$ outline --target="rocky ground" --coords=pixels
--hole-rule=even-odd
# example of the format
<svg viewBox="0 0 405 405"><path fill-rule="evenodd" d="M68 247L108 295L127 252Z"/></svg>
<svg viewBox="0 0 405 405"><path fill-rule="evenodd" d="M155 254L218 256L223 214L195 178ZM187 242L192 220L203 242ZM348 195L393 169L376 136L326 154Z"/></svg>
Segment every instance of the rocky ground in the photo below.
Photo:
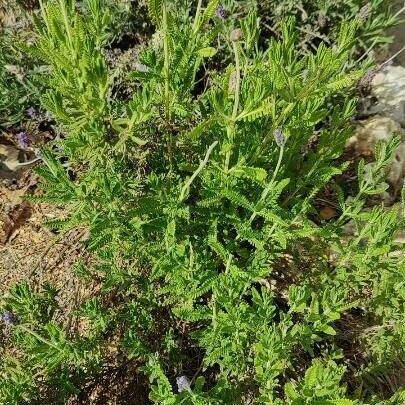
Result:
<svg viewBox="0 0 405 405"><path fill-rule="evenodd" d="M386 195L385 204L390 206L400 195L403 184L405 172L405 70L403 66L391 64L385 67L378 72L374 77L371 83L371 90L369 95L362 100L359 118L356 122L354 134L349 140L347 146L353 148L354 152L357 157L361 156L367 159L372 159L374 148L378 141L388 141L394 136L398 136L402 141L398 149L388 175L387 180L391 187L390 195Z"/></svg>

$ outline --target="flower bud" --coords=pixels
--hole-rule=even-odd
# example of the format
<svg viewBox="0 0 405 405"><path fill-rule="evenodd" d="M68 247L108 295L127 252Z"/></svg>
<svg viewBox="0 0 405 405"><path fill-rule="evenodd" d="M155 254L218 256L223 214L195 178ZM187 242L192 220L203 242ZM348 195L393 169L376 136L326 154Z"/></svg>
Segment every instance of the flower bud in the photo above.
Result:
<svg viewBox="0 0 405 405"><path fill-rule="evenodd" d="M1 319L7 326L11 326L15 324L15 321L16 323L15 317L11 311L6 310L6 311L3 312L0 317Z"/></svg>
<svg viewBox="0 0 405 405"><path fill-rule="evenodd" d="M243 31L239 28L232 30L230 34L230 41L232 42L236 42L240 41L243 37Z"/></svg>
<svg viewBox="0 0 405 405"><path fill-rule="evenodd" d="M27 114L31 119L35 119L37 116L37 114L35 108L31 106L27 110Z"/></svg>
<svg viewBox="0 0 405 405"><path fill-rule="evenodd" d="M367 20L371 13L371 7L369 3L368 3L365 5L360 9L358 14L357 17L360 22L364 22Z"/></svg>
<svg viewBox="0 0 405 405"><path fill-rule="evenodd" d="M274 138L276 143L280 148L284 146L286 141L286 139L281 129L280 128L276 128L274 131Z"/></svg>
<svg viewBox="0 0 405 405"><path fill-rule="evenodd" d="M19 146L21 149L26 149L30 146L30 142L29 140L26 132L23 131L16 134L16 138Z"/></svg>
<svg viewBox="0 0 405 405"><path fill-rule="evenodd" d="M222 20L227 18L228 14L228 12L222 5L218 5L215 13L218 18L222 19Z"/></svg>
<svg viewBox="0 0 405 405"><path fill-rule="evenodd" d="M327 23L327 19L325 15L325 14L320 13L322 14L319 14L318 17L318 23L321 28L322 28L326 27Z"/></svg>

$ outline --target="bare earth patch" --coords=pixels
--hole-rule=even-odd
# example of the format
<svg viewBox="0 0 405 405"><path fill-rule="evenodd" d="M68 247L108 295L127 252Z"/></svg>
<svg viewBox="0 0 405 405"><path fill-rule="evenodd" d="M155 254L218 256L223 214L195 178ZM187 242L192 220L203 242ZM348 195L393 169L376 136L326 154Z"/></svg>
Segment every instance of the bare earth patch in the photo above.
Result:
<svg viewBox="0 0 405 405"><path fill-rule="evenodd" d="M87 259L83 245L84 230L73 230L63 235L59 235L52 232L43 224L48 220L60 217L63 213L62 209L46 204L31 203L24 200L24 195L35 193L37 178L28 168L21 172L16 172L14 178L8 176L5 180L4 171L0 171L0 180L4 184L0 184L0 295L4 295L12 286L21 281L26 281L33 285L39 286L45 282L51 282L59 291L60 304L65 313L69 313L84 297L89 295L89 286L85 286L73 272L74 264L81 259Z"/></svg>

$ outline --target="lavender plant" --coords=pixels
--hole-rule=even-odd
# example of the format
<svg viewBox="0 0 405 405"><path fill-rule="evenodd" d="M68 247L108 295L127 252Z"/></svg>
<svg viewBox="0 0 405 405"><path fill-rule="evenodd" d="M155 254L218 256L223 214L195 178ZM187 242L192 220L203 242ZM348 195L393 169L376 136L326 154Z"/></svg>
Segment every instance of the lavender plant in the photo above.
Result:
<svg viewBox="0 0 405 405"><path fill-rule="evenodd" d="M311 51L320 42L330 43L335 41L339 26L343 22L357 17L362 23L357 32L356 46L352 49L355 60L361 59L373 52L379 47L391 42L393 38L388 35L388 29L398 23L399 14L393 11L393 3L382 0L345 0L337 2L329 0L317 0L313 1L303 0L296 2L289 0L276 1L270 0L265 0L259 3L267 25L277 32L277 26L280 20L289 16L294 16L299 22L298 30L300 31L300 44L303 48Z"/></svg>
<svg viewBox="0 0 405 405"><path fill-rule="evenodd" d="M18 323L11 327L11 343L18 348L17 368L7 356L1 367L0 400L12 403L46 400L48 391L56 392L62 404L85 391L114 353L135 364L149 379L149 399L156 404L366 404L380 401L366 389L369 376L389 368L403 352L403 293L394 287L404 282L403 260L394 237L403 226L401 203L389 212L378 206L366 212L367 197L385 191L384 175L398 145L398 139L377 146L375 166L365 175L363 163L359 164L359 191L351 196L336 185L338 216L326 222L317 212L314 204L320 190L332 185L348 166L338 162L351 129L349 123L357 105L352 90L364 75L364 69L345 71L362 22L358 18L343 25L334 46L320 45L315 54L297 50L297 32L293 19L283 22L281 39L273 39L265 49L259 48L258 14L252 13L249 22L235 20L229 33L218 1L198 2L184 15L168 0L148 0L149 15L157 29L149 44L138 54L137 67L129 76L135 90L129 100L114 92L115 72L108 67L104 50L107 21L100 17L107 6L106 0L85 0L86 7L79 9L73 0L59 0L45 4L37 24L38 40L31 52L52 70L41 105L51 113L66 136L42 151L43 165L37 170L42 179L43 194L38 199L66 206L66 216L48 224L61 232L79 226L88 228L87 248L94 254L93 266L78 265L77 273L100 281L101 292L82 304L77 314L91 325L84 331L71 331L57 320L56 293L48 288L39 293L26 286L17 286L4 300L4 310L14 314ZM358 314L359 320L382 326L384 338L399 340L384 357L378 337L351 330L346 321ZM224 38L233 58L223 70L206 70L207 62L223 49L217 38ZM349 355L345 350L348 344L360 344L365 360L348 368ZM354 220L355 235L343 238L342 225ZM331 106L330 99L339 92L344 100ZM386 405L402 397L399 391Z"/></svg>

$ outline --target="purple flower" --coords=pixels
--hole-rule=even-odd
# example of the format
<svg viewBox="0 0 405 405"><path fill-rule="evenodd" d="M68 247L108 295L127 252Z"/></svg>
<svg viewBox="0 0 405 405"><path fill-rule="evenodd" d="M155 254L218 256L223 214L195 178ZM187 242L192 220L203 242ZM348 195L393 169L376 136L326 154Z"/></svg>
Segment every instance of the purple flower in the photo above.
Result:
<svg viewBox="0 0 405 405"><path fill-rule="evenodd" d="M286 139L281 129L280 128L276 128L274 131L274 138L276 143L280 148L285 146Z"/></svg>
<svg viewBox="0 0 405 405"><path fill-rule="evenodd" d="M16 321L14 316L13 313L7 310L6 310L1 314L1 318L4 323L8 326L11 326L15 324L15 320Z"/></svg>
<svg viewBox="0 0 405 405"><path fill-rule="evenodd" d="M218 5L215 12L217 17L221 19L226 19L228 15L228 11L221 5Z"/></svg>
<svg viewBox="0 0 405 405"><path fill-rule="evenodd" d="M37 115L36 111L34 107L30 107L27 109L27 113L28 115L31 119L35 119Z"/></svg>
<svg viewBox="0 0 405 405"><path fill-rule="evenodd" d="M18 133L17 132L16 136L18 144L21 149L26 149L30 146L30 142L29 140L26 132L23 131Z"/></svg>
<svg viewBox="0 0 405 405"><path fill-rule="evenodd" d="M179 393L186 390L189 390L190 388L191 383L187 376L183 376L185 375L178 377L176 377L176 382L178 389L178 391Z"/></svg>

